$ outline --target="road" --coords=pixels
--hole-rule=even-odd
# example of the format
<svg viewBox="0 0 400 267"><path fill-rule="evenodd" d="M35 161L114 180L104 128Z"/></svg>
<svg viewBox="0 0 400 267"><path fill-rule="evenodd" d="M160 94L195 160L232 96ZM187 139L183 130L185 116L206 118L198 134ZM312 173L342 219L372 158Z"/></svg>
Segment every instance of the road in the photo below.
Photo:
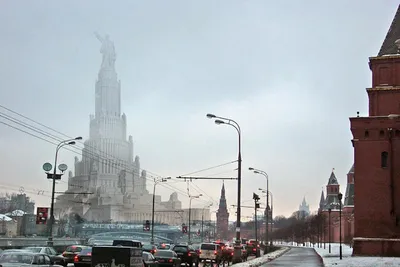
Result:
<svg viewBox="0 0 400 267"><path fill-rule="evenodd" d="M280 267L317 267L321 267L324 265L320 261L314 249L310 248L300 248L292 247L289 251L284 254L276 259L267 263L261 266L269 267L271 266Z"/></svg>

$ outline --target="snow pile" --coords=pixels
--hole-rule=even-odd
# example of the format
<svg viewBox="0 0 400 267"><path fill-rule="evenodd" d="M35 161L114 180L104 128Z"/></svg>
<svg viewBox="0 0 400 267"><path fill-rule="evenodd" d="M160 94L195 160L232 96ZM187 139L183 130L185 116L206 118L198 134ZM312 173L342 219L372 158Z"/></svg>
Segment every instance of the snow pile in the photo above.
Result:
<svg viewBox="0 0 400 267"><path fill-rule="evenodd" d="M234 266L239 267L257 267L262 265L265 264L265 263L277 258L289 250L291 249L288 247L282 247L282 248L267 254L255 259L240 263L234 264Z"/></svg>
<svg viewBox="0 0 400 267"><path fill-rule="evenodd" d="M3 214L0 214L0 221L12 221L13 219Z"/></svg>
<svg viewBox="0 0 400 267"><path fill-rule="evenodd" d="M321 248L314 247L317 253L323 258L324 264L327 267L335 266L336 267L366 267L389 266L400 266L400 258L378 257L366 257L356 256L352 257L352 249L348 245L342 244L342 260L339 259L339 252L340 246L336 243L331 243L331 253L329 253L329 245L327 242L325 250L323 247Z"/></svg>
<svg viewBox="0 0 400 267"><path fill-rule="evenodd" d="M27 213L21 210L14 210L14 211L7 213L4 215L18 217L20 216L22 216Z"/></svg>

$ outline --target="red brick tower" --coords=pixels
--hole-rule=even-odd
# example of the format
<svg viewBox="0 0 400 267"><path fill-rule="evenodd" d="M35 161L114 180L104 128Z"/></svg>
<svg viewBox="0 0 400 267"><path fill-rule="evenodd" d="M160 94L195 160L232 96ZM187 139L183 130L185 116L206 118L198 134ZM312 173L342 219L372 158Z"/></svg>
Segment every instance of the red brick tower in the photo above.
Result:
<svg viewBox="0 0 400 267"><path fill-rule="evenodd" d="M352 240L354 235L354 164L349 171L347 175L347 184L346 191L344 195L344 200L342 212L342 224L343 228L344 242L349 244Z"/></svg>
<svg viewBox="0 0 400 267"><path fill-rule="evenodd" d="M319 212L323 214L325 218L325 232L324 234L325 242L329 242L329 228L330 230L330 236L331 236L330 240L332 243L339 242L339 220L340 202L338 196L340 190L340 186L336 177L333 170L328 180L328 184L326 186L326 196L325 200L322 192L320 202ZM329 217L329 209L331 209L330 218Z"/></svg>
<svg viewBox="0 0 400 267"><path fill-rule="evenodd" d="M221 191L219 206L216 217L217 217L217 234L219 239L226 240L228 237L229 215L228 210L227 211L227 206L225 194L225 190L224 183L223 183Z"/></svg>
<svg viewBox="0 0 400 267"><path fill-rule="evenodd" d="M399 256L400 250L400 125L400 4L378 55L369 59L369 66L372 72L372 87L367 89L369 100L369 117L350 117L351 129L353 135L354 159L357 180L354 186L354 204L356 208L354 216L354 244L353 255L362 255Z"/></svg>

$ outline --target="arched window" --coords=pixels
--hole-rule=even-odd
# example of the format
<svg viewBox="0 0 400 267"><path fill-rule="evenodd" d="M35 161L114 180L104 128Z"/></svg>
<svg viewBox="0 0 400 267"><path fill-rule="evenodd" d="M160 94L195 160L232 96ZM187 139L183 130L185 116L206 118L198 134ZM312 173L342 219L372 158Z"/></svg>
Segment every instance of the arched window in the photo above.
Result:
<svg viewBox="0 0 400 267"><path fill-rule="evenodd" d="M388 152L385 151L381 153L381 166L382 168L386 168L388 165Z"/></svg>

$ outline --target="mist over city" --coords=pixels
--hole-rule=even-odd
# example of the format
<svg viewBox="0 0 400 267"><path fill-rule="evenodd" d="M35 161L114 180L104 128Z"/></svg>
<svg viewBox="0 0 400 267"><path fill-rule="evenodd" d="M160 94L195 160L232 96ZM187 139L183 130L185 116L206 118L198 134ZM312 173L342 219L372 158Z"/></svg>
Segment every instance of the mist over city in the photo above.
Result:
<svg viewBox="0 0 400 267"><path fill-rule="evenodd" d="M373 245L363 243L355 238L395 238L398 200L395 191L398 176L379 172L395 165L398 159L388 149L396 136L397 92L383 93L398 87L397 57L400 52L400 13L397 1L338 1L329 4L318 1L274 3L270 1L89 1L38 1L32 2L6 1L0 2L0 32L3 40L0 55L0 155L0 219L9 223L0 227L5 244L18 236L41 239L39 243L29 240L12 247L42 246L61 250L58 239L73 238L67 245L97 246L106 239L110 246L118 233L127 232L144 244L197 244L223 242L222 247L232 247L232 258L220 258L238 264L240 242L251 247L245 255L261 259L271 252L275 260L288 253L291 245L322 248L328 243L340 252L360 255L399 256L400 248L392 253L372 250ZM375 197L382 200L382 207L374 206L367 212L360 208L358 225L356 206L368 203L367 193L378 187ZM382 217L381 221L371 222L377 229L387 224L386 232L364 232L365 217ZM376 138L382 146L362 146L364 138ZM51 264L69 265L67 254ZM357 187L356 177L362 179L371 187ZM191 258L188 265L202 263L201 252L198 258ZM386 177L389 184L382 185L376 177ZM346 243L351 249L342 251L342 243ZM312 253L325 256L316 249ZM273 245L280 240L282 247ZM153 256L155 247L148 250Z"/></svg>

